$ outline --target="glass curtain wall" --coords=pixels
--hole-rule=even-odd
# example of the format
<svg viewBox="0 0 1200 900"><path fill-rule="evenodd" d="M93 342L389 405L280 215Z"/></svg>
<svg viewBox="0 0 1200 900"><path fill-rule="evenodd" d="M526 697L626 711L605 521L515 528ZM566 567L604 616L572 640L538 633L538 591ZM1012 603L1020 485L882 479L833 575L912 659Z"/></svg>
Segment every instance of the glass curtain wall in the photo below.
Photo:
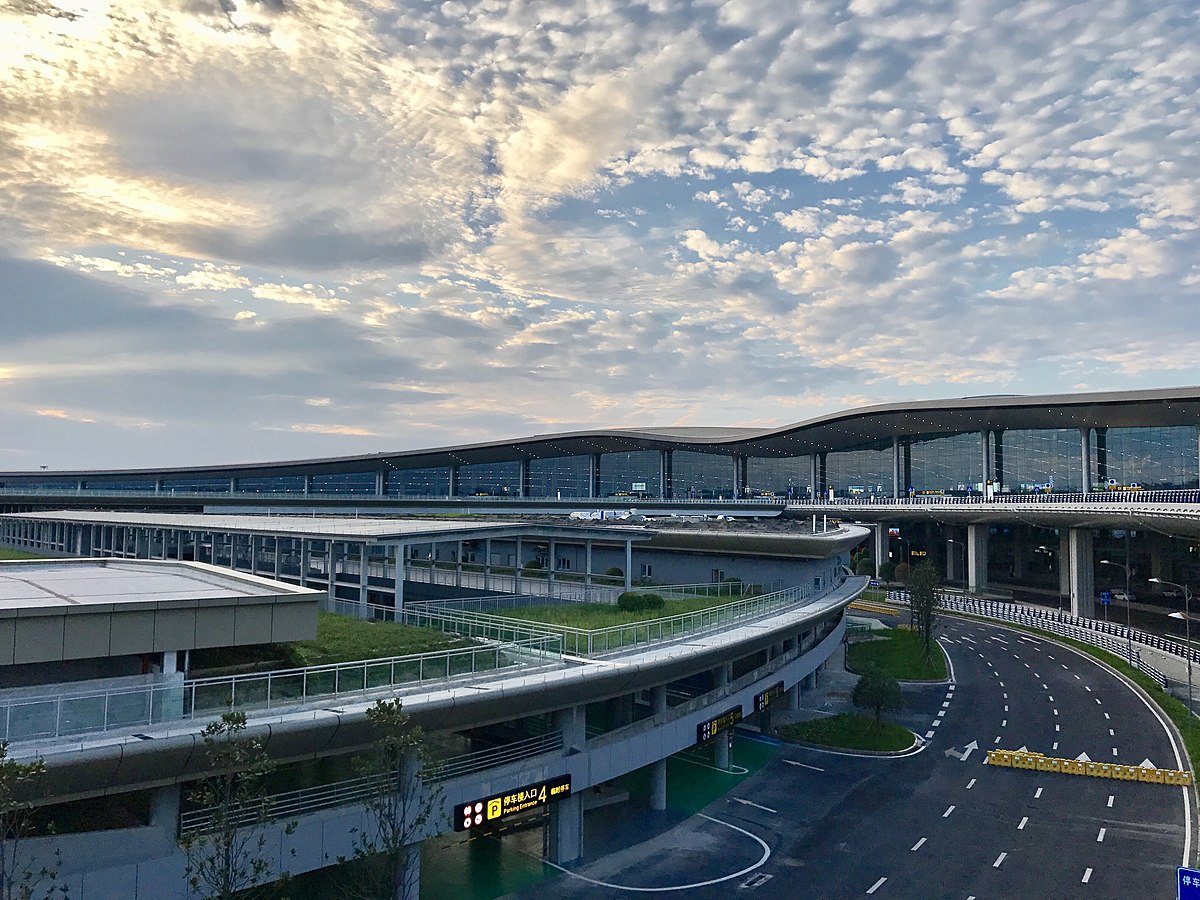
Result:
<svg viewBox="0 0 1200 900"><path fill-rule="evenodd" d="M89 490L122 492L147 491L152 492L156 489L154 480L146 481L95 480L85 480L85 489ZM228 490L228 481L225 481L225 489Z"/></svg>
<svg viewBox="0 0 1200 900"><path fill-rule="evenodd" d="M820 486L822 493L832 486L835 496L849 497L872 496L892 497L893 493L893 449L891 441L877 441L859 448L843 451L830 452L825 455L823 480Z"/></svg>
<svg viewBox="0 0 1200 900"><path fill-rule="evenodd" d="M1197 428L1193 426L1147 427L1094 429L1091 435L1093 478L1095 490L1121 490L1135 486L1146 489L1196 488L1198 484L1198 459Z"/></svg>
<svg viewBox="0 0 1200 900"><path fill-rule="evenodd" d="M239 492L270 494L304 494L305 480L303 476L277 476L275 477L261 477L239 478L236 485Z"/></svg>
<svg viewBox="0 0 1200 900"><path fill-rule="evenodd" d="M516 461L506 462L473 464L460 466L458 470L458 496L520 496L520 463Z"/></svg>
<svg viewBox="0 0 1200 900"><path fill-rule="evenodd" d="M605 453L601 455L599 483L601 496L644 496L661 497L660 461L662 456L657 449L622 453Z"/></svg>
<svg viewBox="0 0 1200 900"><path fill-rule="evenodd" d="M991 450L994 469L993 478L1000 484L999 491L1011 493L1078 492L1084 490L1081 455L1081 435L1078 429L1052 429L1018 430L993 431Z"/></svg>
<svg viewBox="0 0 1200 900"><path fill-rule="evenodd" d="M535 459L530 461L528 491L529 497L545 497L586 498L589 494L590 456L577 455L545 459Z"/></svg>
<svg viewBox="0 0 1200 900"><path fill-rule="evenodd" d="M809 456L776 458L749 457L747 461L747 494L752 497L767 494L790 498L807 498L809 494L810 468L811 464Z"/></svg>
<svg viewBox="0 0 1200 900"><path fill-rule="evenodd" d="M677 499L732 499L734 486L734 458L730 455L722 455L680 450L675 450L672 455L671 478L672 498Z"/></svg>
<svg viewBox="0 0 1200 900"><path fill-rule="evenodd" d="M916 435L908 438L902 450L906 453L904 465L907 483L917 494L952 494L981 493L983 488L983 451L982 438L979 431L949 435Z"/></svg>
<svg viewBox="0 0 1200 900"><path fill-rule="evenodd" d="M375 494L376 477L374 473L367 472L363 473L345 473L312 475L310 493L317 494L352 494L356 495Z"/></svg>
<svg viewBox="0 0 1200 900"><path fill-rule="evenodd" d="M444 497L449 495L450 473L449 467L426 468L388 471L385 489L389 496L439 496Z"/></svg>
<svg viewBox="0 0 1200 900"><path fill-rule="evenodd" d="M219 479L215 478L191 478L189 479L172 479L164 480L162 490L166 492L175 491L183 493L198 492L208 492L217 493L230 491L230 478Z"/></svg>

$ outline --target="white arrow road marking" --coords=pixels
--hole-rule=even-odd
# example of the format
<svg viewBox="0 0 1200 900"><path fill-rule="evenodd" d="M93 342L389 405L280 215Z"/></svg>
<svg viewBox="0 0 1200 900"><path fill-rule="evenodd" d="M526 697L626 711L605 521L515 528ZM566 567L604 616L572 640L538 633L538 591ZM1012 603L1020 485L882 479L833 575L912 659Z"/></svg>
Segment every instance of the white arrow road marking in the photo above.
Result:
<svg viewBox="0 0 1200 900"><path fill-rule="evenodd" d="M1158 768L1147 758L1142 761L1143 762L1139 765L1144 768Z"/></svg>
<svg viewBox="0 0 1200 900"><path fill-rule="evenodd" d="M964 751L961 753L952 748L943 751L946 758L953 757L962 761L966 761L974 750L979 748L977 741L973 741L964 747Z"/></svg>
<svg viewBox="0 0 1200 900"><path fill-rule="evenodd" d="M1087 762L1091 761L1090 757L1085 753L1087 752L1083 752L1076 757L1076 761Z"/></svg>

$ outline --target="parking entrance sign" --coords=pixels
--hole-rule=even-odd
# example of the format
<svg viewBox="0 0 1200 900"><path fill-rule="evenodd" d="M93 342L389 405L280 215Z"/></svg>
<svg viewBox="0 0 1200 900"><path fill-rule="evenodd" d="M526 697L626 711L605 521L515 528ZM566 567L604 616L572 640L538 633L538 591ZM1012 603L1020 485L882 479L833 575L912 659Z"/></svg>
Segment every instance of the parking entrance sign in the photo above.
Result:
<svg viewBox="0 0 1200 900"><path fill-rule="evenodd" d="M1200 870L1180 866L1177 870L1178 875L1177 888L1177 900L1200 900Z"/></svg>

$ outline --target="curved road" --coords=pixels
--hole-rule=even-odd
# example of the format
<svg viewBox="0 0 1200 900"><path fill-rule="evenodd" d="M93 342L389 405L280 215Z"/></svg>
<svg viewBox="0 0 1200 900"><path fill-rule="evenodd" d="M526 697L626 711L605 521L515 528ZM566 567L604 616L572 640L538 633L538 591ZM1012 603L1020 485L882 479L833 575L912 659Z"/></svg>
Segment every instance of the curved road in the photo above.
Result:
<svg viewBox="0 0 1200 900"><path fill-rule="evenodd" d="M956 683L906 689L905 723L930 739L924 751L899 759L842 756L785 744L773 762L726 797L662 835L606 857L578 870L588 881L568 876L538 885L537 897L678 896L682 897L843 898L1114 898L1175 896L1175 867L1183 863L1193 811L1182 788L992 767L984 763L987 748L1027 749L1055 756L1137 764L1147 759L1159 767L1180 767L1177 750L1156 709L1116 676L1084 655L1003 627L946 617L941 639L952 661ZM735 880L713 881L741 870ZM762 861L764 842L771 855Z"/></svg>

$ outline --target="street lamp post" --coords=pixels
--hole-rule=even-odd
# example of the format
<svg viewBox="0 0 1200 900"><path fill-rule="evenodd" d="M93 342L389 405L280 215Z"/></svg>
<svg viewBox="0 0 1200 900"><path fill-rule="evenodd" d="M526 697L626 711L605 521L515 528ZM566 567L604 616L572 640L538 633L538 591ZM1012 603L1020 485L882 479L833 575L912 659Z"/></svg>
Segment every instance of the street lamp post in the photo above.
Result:
<svg viewBox="0 0 1200 900"><path fill-rule="evenodd" d="M1152 577L1149 582L1181 589L1184 593L1185 607L1184 615L1187 669L1188 677L1188 704L1189 717L1192 713L1193 684L1192 679L1192 647L1190 639L1190 602L1192 595L1189 586Z"/></svg>
<svg viewBox="0 0 1200 900"><path fill-rule="evenodd" d="M1132 666L1133 657L1131 629L1131 598L1130 589L1131 569L1127 544L1126 549L1126 562L1122 564L1106 560L1100 560L1101 564L1114 566L1123 569L1125 576L1125 585L1127 640L1127 658Z"/></svg>

